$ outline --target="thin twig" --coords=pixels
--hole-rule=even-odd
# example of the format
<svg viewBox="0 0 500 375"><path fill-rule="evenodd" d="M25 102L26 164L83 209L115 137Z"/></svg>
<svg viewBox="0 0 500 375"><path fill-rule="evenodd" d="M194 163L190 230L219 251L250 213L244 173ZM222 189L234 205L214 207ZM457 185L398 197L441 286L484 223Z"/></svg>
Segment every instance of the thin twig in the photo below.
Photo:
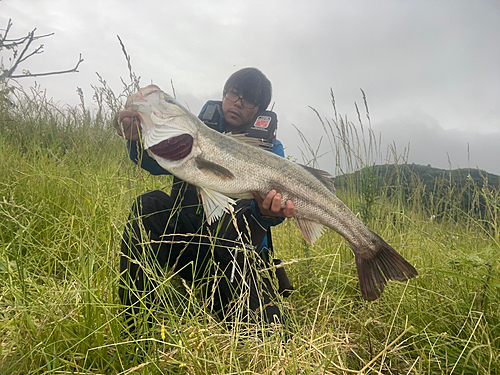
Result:
<svg viewBox="0 0 500 375"><path fill-rule="evenodd" d="M38 73L34 73L19 75L13 75L8 78L18 78L35 77L53 75L63 74L70 73L79 72L78 69L79 65L85 60L81 57L80 53L79 58L79 59L74 68L66 70L50 72ZM0 79L2 78L1 76Z"/></svg>

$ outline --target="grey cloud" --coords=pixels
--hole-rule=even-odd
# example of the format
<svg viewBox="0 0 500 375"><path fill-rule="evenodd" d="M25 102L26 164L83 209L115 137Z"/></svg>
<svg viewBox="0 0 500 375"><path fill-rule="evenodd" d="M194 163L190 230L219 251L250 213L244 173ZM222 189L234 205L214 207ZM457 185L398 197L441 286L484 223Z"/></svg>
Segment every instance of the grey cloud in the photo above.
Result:
<svg viewBox="0 0 500 375"><path fill-rule="evenodd" d="M498 146L500 142L500 132L494 132L481 134L470 131L461 131L454 129L443 129L436 120L427 115L421 113L408 117L402 117L374 125L374 131L382 134L383 143L385 148L393 141L400 151L409 146L409 160L421 164L430 164L435 167L442 168L479 168L495 173L500 170L500 161L498 157Z"/></svg>
<svg viewBox="0 0 500 375"><path fill-rule="evenodd" d="M471 147L471 162L500 174L500 167L493 165L483 153L498 150L491 141L500 127L500 52L498 40L500 33L500 8L496 2L485 0L400 1L396 0L368 1L364 0L342 1L319 0L286 2L280 1L151 1L140 3L112 0L108 1L66 2L54 0L0 2L0 22L5 23L7 17L12 17L18 34L36 27L42 32L57 31L46 43L46 51L28 68L53 69L72 67L81 51L85 59L79 74L37 79L57 101L77 104L76 86L82 87L91 103L91 84L98 83L94 72L99 72L117 92L121 89L120 77L128 77L127 65L115 35L121 36L131 57L134 71L141 76L143 85L154 82L169 92L172 79L179 97L196 113L207 99L218 99L227 76L245 66L257 66L272 80L279 123L279 136L287 147L287 152L299 156L300 139L291 124L296 124L316 145L322 134L321 124L308 106L314 107L326 118L333 117L329 94L330 86L335 91L338 112L356 121L353 102L362 103L360 88L366 91L373 125L382 128L384 140L396 136L399 145L411 144L411 162L447 166L447 150L454 164L464 165L467 141ZM433 134L434 150L427 150L433 141L425 138L425 134ZM434 119L414 117L415 113L426 113Z"/></svg>

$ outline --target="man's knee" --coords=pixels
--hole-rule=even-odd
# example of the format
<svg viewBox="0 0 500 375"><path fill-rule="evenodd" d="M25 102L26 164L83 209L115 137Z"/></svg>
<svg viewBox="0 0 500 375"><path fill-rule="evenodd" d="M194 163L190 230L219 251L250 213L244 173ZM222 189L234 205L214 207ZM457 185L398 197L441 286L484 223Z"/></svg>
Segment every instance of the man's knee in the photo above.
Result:
<svg viewBox="0 0 500 375"><path fill-rule="evenodd" d="M145 193L137 197L134 203L133 207L133 211L136 216L146 215L167 210L173 208L173 201L171 197L163 191L159 190L153 190Z"/></svg>
<svg viewBox="0 0 500 375"><path fill-rule="evenodd" d="M124 231L122 245L122 251L127 254L129 246L133 248L139 243L150 239L149 236L152 235L153 239L157 240L157 237L163 234L171 212L171 198L165 193L159 190L155 190L143 194L137 197L133 204L129 219ZM143 238L143 234L147 234L147 238Z"/></svg>

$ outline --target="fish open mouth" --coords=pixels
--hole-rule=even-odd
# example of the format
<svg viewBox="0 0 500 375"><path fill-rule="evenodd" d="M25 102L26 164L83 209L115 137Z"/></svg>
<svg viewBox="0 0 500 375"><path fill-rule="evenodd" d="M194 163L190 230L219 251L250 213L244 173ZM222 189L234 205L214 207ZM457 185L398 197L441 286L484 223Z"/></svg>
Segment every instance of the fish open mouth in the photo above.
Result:
<svg viewBox="0 0 500 375"><path fill-rule="evenodd" d="M151 152L158 156L171 161L175 161L182 160L190 154L192 148L193 142L193 137L188 134L183 134L178 136L170 138L159 143L149 148Z"/></svg>

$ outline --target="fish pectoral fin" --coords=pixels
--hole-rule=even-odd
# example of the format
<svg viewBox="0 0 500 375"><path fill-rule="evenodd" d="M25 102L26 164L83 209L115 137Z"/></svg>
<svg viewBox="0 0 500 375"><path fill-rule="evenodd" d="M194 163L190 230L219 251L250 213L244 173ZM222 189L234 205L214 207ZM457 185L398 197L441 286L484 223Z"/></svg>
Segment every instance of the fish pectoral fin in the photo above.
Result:
<svg viewBox="0 0 500 375"><path fill-rule="evenodd" d="M198 189L200 194L202 198L204 209L208 224L211 225L215 220L219 219L224 212L229 213L233 212L233 206L236 202L232 199L220 193L210 189L200 187Z"/></svg>
<svg viewBox="0 0 500 375"><path fill-rule="evenodd" d="M234 176L232 172L226 168L220 165L210 161L199 156L195 158L196 165L199 170L205 174L211 177L224 180L224 181L228 181L234 179Z"/></svg>
<svg viewBox="0 0 500 375"><path fill-rule="evenodd" d="M313 245L316 240L321 236L324 229L324 227L322 224L305 219L300 218L296 220L297 224L302 234L305 239L309 244Z"/></svg>

